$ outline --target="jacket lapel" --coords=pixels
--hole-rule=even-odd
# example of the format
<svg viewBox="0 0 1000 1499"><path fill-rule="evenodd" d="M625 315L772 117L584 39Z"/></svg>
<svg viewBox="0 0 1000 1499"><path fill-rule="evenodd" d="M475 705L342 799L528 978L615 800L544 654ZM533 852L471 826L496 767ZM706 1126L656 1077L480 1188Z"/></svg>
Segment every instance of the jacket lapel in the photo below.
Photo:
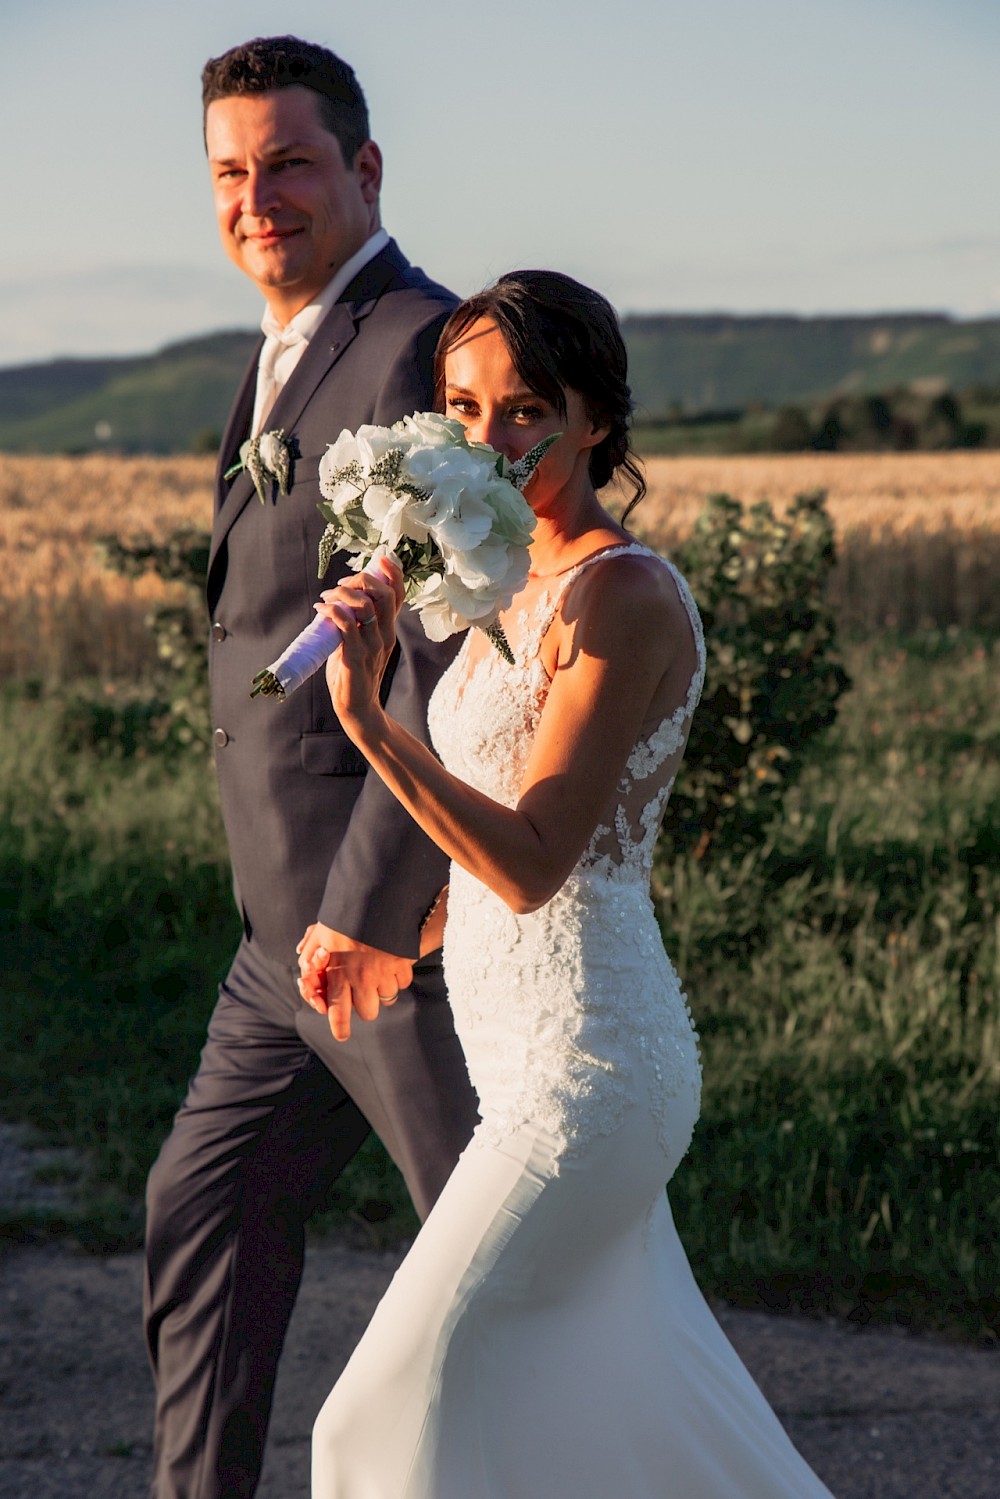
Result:
<svg viewBox="0 0 1000 1499"><path fill-rule="evenodd" d="M279 394L265 422L265 430L283 429L288 437L295 437L295 425L321 382L356 335L357 327L348 304L338 302L320 325L288 382ZM245 469L229 484L221 477L225 470L222 465L230 466L239 460L239 446L249 432L256 386L256 365L255 361L249 377L249 386L245 383L222 447L216 491L221 500L217 507L209 560L210 576L217 555L234 523L250 501L257 498L252 479ZM333 441L339 433L331 433L329 441Z"/></svg>
<svg viewBox="0 0 1000 1499"><path fill-rule="evenodd" d="M234 481L224 479L225 472L238 460L240 446L249 433L256 391L257 366L263 342L261 338L249 362L229 415L220 446L215 476L215 514L218 515L234 483L238 482L242 475Z"/></svg>
<svg viewBox="0 0 1000 1499"><path fill-rule="evenodd" d="M322 381L357 335L359 328L391 280L409 265L392 239L382 252L360 271L320 325L285 387L281 390L266 420L266 430L283 429L288 437L294 437L296 425ZM228 467L238 460L238 448L249 432L256 387L256 370L263 339L250 363L232 411L220 451L220 458L216 476L216 516L209 561L209 577L217 554L236 519L256 493L250 476L243 470L229 485L222 477ZM340 432L330 432L328 442L335 441Z"/></svg>
<svg viewBox="0 0 1000 1499"><path fill-rule="evenodd" d="M365 317L371 312L390 281L409 265L391 239L382 252L362 268L316 331L292 376L277 397L266 422L268 430L281 429L291 435L319 385L356 336ZM328 441L333 443L340 432L330 432Z"/></svg>
<svg viewBox="0 0 1000 1499"><path fill-rule="evenodd" d="M321 383L357 335L358 325L353 304L338 302L330 311L313 336L287 384L281 389L265 423L267 430L283 429L288 436L294 435L296 425ZM329 441L333 442L339 433L330 432Z"/></svg>

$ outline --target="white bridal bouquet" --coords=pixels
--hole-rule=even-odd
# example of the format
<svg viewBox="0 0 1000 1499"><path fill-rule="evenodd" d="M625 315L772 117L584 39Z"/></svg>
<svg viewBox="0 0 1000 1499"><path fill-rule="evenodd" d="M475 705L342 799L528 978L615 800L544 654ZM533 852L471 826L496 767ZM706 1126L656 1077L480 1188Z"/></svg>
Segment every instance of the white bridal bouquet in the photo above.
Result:
<svg viewBox="0 0 1000 1499"><path fill-rule="evenodd" d="M419 613L427 636L437 642L472 625L483 628L507 660L514 660L496 619L527 579L528 547L536 519L521 492L558 433L550 436L513 463L484 444L468 442L462 423L435 413L417 413L389 427L361 426L356 435L344 430L319 463L319 483L325 499L319 507L328 524L320 543L319 578L323 577L336 552L353 554L348 564L354 571L373 570L380 556L391 555L402 568L406 601ZM341 630L319 615L275 662L254 677L252 694L284 698L323 665L341 643Z"/></svg>

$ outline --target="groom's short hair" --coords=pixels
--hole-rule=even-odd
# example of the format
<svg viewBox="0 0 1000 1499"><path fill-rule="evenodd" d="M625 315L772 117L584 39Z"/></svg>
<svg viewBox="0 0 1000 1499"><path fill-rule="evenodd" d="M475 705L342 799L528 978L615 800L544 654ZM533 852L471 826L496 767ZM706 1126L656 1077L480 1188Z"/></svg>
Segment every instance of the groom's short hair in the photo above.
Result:
<svg viewBox="0 0 1000 1499"><path fill-rule="evenodd" d="M366 100L352 68L330 50L290 35L250 40L207 62L202 73L203 112L214 101L240 95L251 95L294 86L307 88L317 95L320 116L326 129L337 138L346 164L350 167L360 147L371 137Z"/></svg>

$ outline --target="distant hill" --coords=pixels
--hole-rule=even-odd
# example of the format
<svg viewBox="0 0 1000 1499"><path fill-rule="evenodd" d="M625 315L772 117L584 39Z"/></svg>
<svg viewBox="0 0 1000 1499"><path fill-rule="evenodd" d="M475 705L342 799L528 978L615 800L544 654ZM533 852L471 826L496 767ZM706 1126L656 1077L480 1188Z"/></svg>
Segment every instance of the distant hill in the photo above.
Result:
<svg viewBox="0 0 1000 1499"><path fill-rule="evenodd" d="M692 413L746 408L754 403L772 407L788 403L806 403L832 395L872 394L902 388L964 390L976 385L1000 385L1000 319L959 322L939 313L864 317L720 316L634 315L623 320L634 393L644 415L658 419L677 407Z"/></svg>
<svg viewBox="0 0 1000 1499"><path fill-rule="evenodd" d="M814 318L659 314L626 317L623 321L639 415L658 420L674 410L692 413L809 402L836 394L863 394L902 388L963 390L976 385L1000 386L1000 318L962 323L938 314ZM105 446L118 450L168 453L209 446L222 428L238 382L258 335L251 331L231 331L170 345L152 355L131 358L67 359L0 370L0 451L79 452Z"/></svg>
<svg viewBox="0 0 1000 1499"><path fill-rule="evenodd" d="M49 453L88 450L104 446L129 452L168 453L212 446L212 435L221 433L243 370L260 334L235 330L171 345L150 356L112 359L68 359L0 370L0 450Z"/></svg>

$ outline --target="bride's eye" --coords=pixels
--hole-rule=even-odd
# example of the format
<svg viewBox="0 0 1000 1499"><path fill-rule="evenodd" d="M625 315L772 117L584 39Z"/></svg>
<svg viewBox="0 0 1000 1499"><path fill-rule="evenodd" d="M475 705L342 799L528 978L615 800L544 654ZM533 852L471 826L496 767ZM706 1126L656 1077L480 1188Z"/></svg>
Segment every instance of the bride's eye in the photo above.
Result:
<svg viewBox="0 0 1000 1499"><path fill-rule="evenodd" d="M460 416L473 417L477 414L477 409L474 401L467 397L455 395L446 397L446 407Z"/></svg>
<svg viewBox="0 0 1000 1499"><path fill-rule="evenodd" d="M511 409L511 415L513 419L524 424L540 421L545 414L540 406L526 403L521 403Z"/></svg>

